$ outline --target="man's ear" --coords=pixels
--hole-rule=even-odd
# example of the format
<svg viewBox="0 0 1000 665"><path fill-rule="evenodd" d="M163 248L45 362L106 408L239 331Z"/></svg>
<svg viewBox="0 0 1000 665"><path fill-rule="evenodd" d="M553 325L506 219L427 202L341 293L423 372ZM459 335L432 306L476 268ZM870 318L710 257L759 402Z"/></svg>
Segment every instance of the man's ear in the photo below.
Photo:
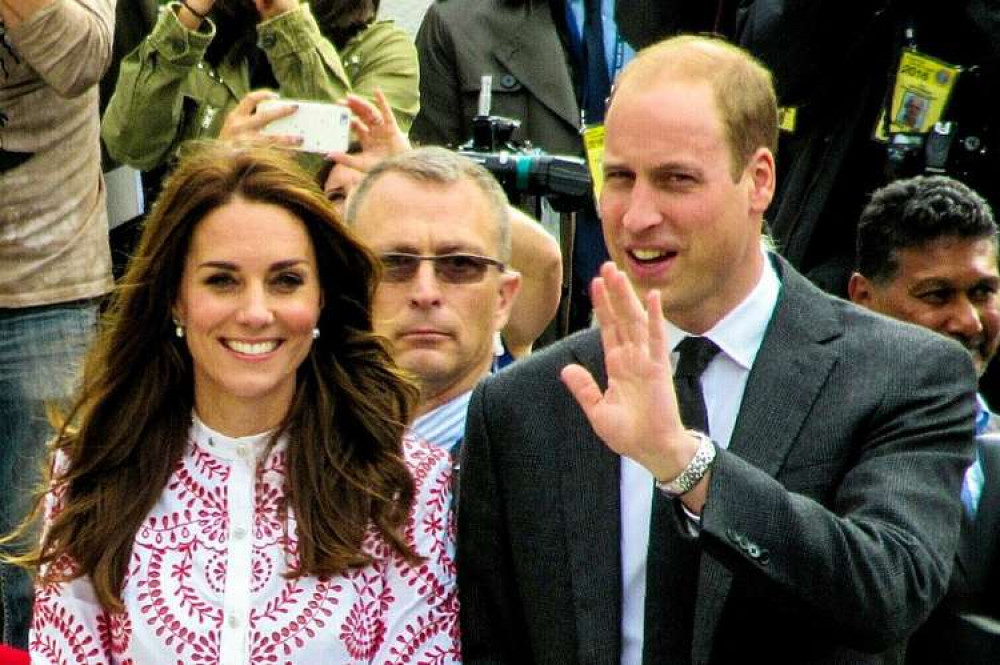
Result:
<svg viewBox="0 0 1000 665"><path fill-rule="evenodd" d="M866 307L870 307L873 297L873 288L869 280L863 275L855 271L850 278L848 286L848 294L851 301L856 304Z"/></svg>
<svg viewBox="0 0 1000 665"><path fill-rule="evenodd" d="M514 270L508 268L505 272L501 274L498 287L498 296L497 309L494 318L494 328L497 332L507 325L510 318L512 308L521 286L522 278L521 274Z"/></svg>
<svg viewBox="0 0 1000 665"><path fill-rule="evenodd" d="M764 214L773 199L776 185L776 170L774 157L769 149L762 147L757 149L750 159L746 171L750 181L750 188L749 206L751 214L755 216Z"/></svg>

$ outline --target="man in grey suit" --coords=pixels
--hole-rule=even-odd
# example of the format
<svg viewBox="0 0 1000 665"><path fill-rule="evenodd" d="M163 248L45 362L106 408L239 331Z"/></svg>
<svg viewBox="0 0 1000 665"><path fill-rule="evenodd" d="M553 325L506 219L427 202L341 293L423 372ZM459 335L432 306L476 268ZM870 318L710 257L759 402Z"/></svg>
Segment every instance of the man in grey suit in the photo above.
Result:
<svg viewBox="0 0 1000 665"><path fill-rule="evenodd" d="M774 193L777 110L770 74L743 51L711 38L680 36L643 51L622 73L607 113L601 217L611 257L592 287L600 329L581 332L479 385L470 403L458 507L458 557L464 656L467 663L897 663L906 636L930 611L946 590L958 533L962 474L972 458L975 373L967 353L955 342L826 296L760 244L763 215Z"/></svg>

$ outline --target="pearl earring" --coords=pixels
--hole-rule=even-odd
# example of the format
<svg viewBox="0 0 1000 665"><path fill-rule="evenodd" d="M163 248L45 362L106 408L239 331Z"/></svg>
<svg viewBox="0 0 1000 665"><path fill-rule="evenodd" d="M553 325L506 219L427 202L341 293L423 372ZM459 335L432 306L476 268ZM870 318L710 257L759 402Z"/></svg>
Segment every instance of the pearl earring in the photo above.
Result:
<svg viewBox="0 0 1000 665"><path fill-rule="evenodd" d="M319 338L321 333L320 329L316 326L312 331L312 338L315 340Z"/></svg>
<svg viewBox="0 0 1000 665"><path fill-rule="evenodd" d="M184 326L180 322L175 319L174 321L175 327L175 336L180 339L184 337L185 333Z"/></svg>

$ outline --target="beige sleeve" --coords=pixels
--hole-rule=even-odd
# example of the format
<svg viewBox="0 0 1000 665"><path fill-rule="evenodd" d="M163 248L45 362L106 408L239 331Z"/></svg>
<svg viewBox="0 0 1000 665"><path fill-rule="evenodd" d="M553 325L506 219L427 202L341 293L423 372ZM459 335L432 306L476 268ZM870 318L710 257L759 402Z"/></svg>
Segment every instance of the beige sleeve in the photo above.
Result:
<svg viewBox="0 0 1000 665"><path fill-rule="evenodd" d="M98 82L110 62L114 29L115 0L53 0L21 24L8 29L8 35L15 49L49 86L63 97L75 97L83 93Z"/></svg>

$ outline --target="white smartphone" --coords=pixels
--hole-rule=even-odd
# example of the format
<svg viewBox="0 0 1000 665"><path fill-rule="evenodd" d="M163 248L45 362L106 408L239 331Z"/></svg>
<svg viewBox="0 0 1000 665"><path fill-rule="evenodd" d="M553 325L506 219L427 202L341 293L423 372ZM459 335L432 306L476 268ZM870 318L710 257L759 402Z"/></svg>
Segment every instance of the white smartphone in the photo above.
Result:
<svg viewBox="0 0 1000 665"><path fill-rule="evenodd" d="M344 152L348 150L349 143L351 111L345 106L328 102L280 99L262 101L257 107L258 112L289 105L298 105L297 110L290 115L273 121L263 128L262 133L272 135L285 135L301 137L303 142L295 149L317 153Z"/></svg>

